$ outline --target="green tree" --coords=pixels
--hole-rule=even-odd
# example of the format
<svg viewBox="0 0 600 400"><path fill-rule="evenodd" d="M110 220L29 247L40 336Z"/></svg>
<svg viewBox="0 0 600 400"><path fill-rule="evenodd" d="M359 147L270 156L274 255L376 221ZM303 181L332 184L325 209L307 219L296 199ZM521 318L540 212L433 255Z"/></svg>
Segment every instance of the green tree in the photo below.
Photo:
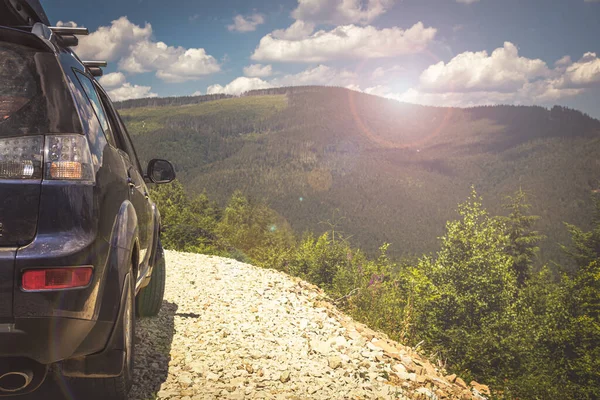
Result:
<svg viewBox="0 0 600 400"><path fill-rule="evenodd" d="M600 398L600 259L596 259L586 266L580 268L572 279L566 279L567 293L566 304L570 314L570 322L563 334L564 342L562 348L563 352L563 366L566 370L570 392L577 394L576 398Z"/></svg>
<svg viewBox="0 0 600 400"><path fill-rule="evenodd" d="M221 245L215 231L217 223L220 217L220 213L215 203L209 201L206 195L202 194L191 200L178 180L169 184L158 185L152 189L152 198L157 205L161 214L162 224L161 240L165 248L181 251L196 252L211 254L224 254L224 250Z"/></svg>
<svg viewBox="0 0 600 400"><path fill-rule="evenodd" d="M415 299L418 313L417 330L419 335L427 340L432 349L443 354L456 369L470 371L479 376L489 376L500 360L502 337L507 329L506 322L510 318L501 318L506 313L512 314L517 293L517 281L513 266L513 259L506 251L511 244L503 222L490 216L482 206L481 199L474 190L469 199L458 207L461 219L447 223L446 233L441 239L441 248L434 258L425 257L420 260L418 267L430 280L432 293L424 299Z"/></svg>
<svg viewBox="0 0 600 400"><path fill-rule="evenodd" d="M339 270L347 270L351 259L351 250L345 241L339 240L333 241L328 232L327 232L316 238L311 234L306 235L299 245L290 261L289 271L293 274L301 277L327 290L331 291L334 280Z"/></svg>
<svg viewBox="0 0 600 400"><path fill-rule="evenodd" d="M593 229L588 232L584 232L581 228L571 224L565 223L571 235L572 242L571 246L562 246L563 250L567 253L579 268L587 266L592 262L600 258L600 196L595 196L592 198L595 208L592 218Z"/></svg>
<svg viewBox="0 0 600 400"><path fill-rule="evenodd" d="M293 244L293 234L287 222L274 211L263 203L251 201L240 192L236 191L231 198L216 229L218 233L227 244L229 248L235 249L238 256L247 261L254 260L260 264L268 260L273 260L277 264L281 263L274 249L281 249Z"/></svg>
<svg viewBox="0 0 600 400"><path fill-rule="evenodd" d="M507 217L499 217L504 224L509 238L509 242L505 251L512 259L512 268L516 275L519 286L522 286L531 275L536 257L539 250L538 243L545 238L537 231L533 230L533 226L540 217L527 214L530 206L526 201L526 195L524 191L520 189L513 196L509 196L507 204L503 207L511 212Z"/></svg>
<svg viewBox="0 0 600 400"><path fill-rule="evenodd" d="M567 224L572 240L571 247L564 247L577 266L576 272L563 275L562 290L563 296L562 301L567 313L560 321L560 328L553 344L559 363L559 368L563 371L566 378L565 387L577 398L600 398L600 198L594 197L594 201L596 209L592 218L593 226L591 230L587 232L573 225Z"/></svg>

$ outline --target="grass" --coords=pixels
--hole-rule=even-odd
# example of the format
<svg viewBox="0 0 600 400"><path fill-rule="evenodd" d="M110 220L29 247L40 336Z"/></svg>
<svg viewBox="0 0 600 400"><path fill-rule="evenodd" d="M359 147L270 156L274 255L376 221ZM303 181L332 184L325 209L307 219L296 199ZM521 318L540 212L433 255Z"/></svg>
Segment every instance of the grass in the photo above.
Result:
<svg viewBox="0 0 600 400"><path fill-rule="evenodd" d="M127 125L129 132L133 135L148 133L165 127L165 121L169 118L178 116L207 117L212 119L227 118L235 113L237 118L258 119L266 119L283 110L287 107L287 97L283 95L268 95L264 96L243 97L218 100L197 104L178 106L148 107L122 109L120 113Z"/></svg>

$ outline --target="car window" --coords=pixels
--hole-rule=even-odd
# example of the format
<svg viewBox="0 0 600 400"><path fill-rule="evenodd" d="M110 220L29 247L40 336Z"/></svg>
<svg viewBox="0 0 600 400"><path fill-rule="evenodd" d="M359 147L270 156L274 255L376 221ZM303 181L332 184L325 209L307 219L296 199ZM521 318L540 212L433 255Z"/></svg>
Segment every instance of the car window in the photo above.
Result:
<svg viewBox="0 0 600 400"><path fill-rule="evenodd" d="M135 159L139 166L141 171L143 171L140 165L140 161L142 161L144 165L146 164L148 160L141 160L138 156L137 152L134 147L128 132L124 123L120 115L116 110L114 107L112 107L118 123L118 125L123 133L123 136L125 140L129 145L132 153L133 153Z"/></svg>
<svg viewBox="0 0 600 400"><path fill-rule="evenodd" d="M5 121L16 113L36 96L40 93L39 87L36 81L35 75L32 70L32 56L34 53L18 46L6 44L2 44L0 48L0 121Z"/></svg>
<svg viewBox="0 0 600 400"><path fill-rule="evenodd" d="M75 132L80 130L80 126L72 117L74 109L72 100L62 77L62 71L54 56L26 46L0 41L0 136L27 135L41 134L48 132Z"/></svg>
<svg viewBox="0 0 600 400"><path fill-rule="evenodd" d="M117 113L112 106L107 96L101 88L95 87L98 94L111 126L114 127L113 132L119 148L129 155L130 160L138 169L143 175L143 173L133 146Z"/></svg>
<svg viewBox="0 0 600 400"><path fill-rule="evenodd" d="M80 82L86 94L92 105L103 130L110 144L118 147L118 144L115 138L112 126L109 124L107 116L92 82L91 79L79 71L75 71L78 79Z"/></svg>

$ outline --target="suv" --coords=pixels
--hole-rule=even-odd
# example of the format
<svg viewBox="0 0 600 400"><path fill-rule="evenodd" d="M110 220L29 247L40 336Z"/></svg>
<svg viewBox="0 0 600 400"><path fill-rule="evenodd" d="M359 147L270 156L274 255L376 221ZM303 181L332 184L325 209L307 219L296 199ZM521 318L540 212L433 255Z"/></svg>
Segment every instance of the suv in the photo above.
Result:
<svg viewBox="0 0 600 400"><path fill-rule="evenodd" d="M77 43L76 34L86 33L80 28L51 28L38 0L0 0L0 397L34 392L43 382L50 371L69 383L69 390L81 390L77 398L125 399L131 385L135 315L156 316L162 303L165 280L165 262L160 240L160 214L148 194L147 184L169 183L176 176L169 161L152 159L144 173L123 122L107 95L93 77L101 74L99 62L82 62L69 47Z"/></svg>

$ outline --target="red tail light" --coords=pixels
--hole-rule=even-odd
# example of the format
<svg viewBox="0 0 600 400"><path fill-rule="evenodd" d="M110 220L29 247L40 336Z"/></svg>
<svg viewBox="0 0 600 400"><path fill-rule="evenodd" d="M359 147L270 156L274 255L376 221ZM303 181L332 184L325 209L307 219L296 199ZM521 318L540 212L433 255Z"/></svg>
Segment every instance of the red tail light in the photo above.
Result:
<svg viewBox="0 0 600 400"><path fill-rule="evenodd" d="M22 280L22 287L24 291L54 290L78 288L85 287L90 283L93 271L93 267L87 267L65 268L56 268L46 269L28 270L23 273Z"/></svg>

